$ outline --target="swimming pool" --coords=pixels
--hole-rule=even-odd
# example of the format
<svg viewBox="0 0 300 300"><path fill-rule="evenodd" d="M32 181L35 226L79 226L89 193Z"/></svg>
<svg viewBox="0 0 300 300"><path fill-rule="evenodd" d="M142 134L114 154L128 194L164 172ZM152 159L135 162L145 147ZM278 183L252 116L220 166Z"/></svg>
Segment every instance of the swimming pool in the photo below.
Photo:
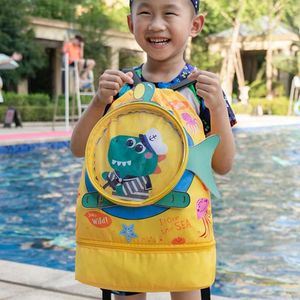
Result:
<svg viewBox="0 0 300 300"><path fill-rule="evenodd" d="M225 177L216 177L223 195L222 200L214 200L213 206L216 237L218 245L218 262L217 279L212 292L224 296L242 299L300 299L300 257L299 253L300 245L300 126L267 129L239 130L235 131L237 146L237 155L233 171ZM0 174L0 259L4 259L68 270L74 270L75 243L74 238L75 216L75 202L82 160L73 158L67 148L55 149L45 149L41 148L25 153L18 153L1 155Z"/></svg>
<svg viewBox="0 0 300 300"><path fill-rule="evenodd" d="M41 265L61 269L74 270L75 245L74 238L75 215L75 202L79 175L81 168L81 161L73 158L68 148L54 149L48 147L28 152L5 155L1 155L0 174L0 258L21 262Z"/></svg>

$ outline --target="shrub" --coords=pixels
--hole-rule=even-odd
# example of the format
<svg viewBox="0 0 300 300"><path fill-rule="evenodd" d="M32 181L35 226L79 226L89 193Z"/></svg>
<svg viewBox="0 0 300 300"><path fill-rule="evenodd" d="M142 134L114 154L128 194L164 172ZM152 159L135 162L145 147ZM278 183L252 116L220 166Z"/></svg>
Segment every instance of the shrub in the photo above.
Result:
<svg viewBox="0 0 300 300"><path fill-rule="evenodd" d="M271 100L269 100L265 98L258 98L250 99L250 102L253 108L257 108L258 105L261 105L263 109L263 113L265 114L282 115L287 115L288 111L288 105L289 103L287 98L285 97L277 97L279 98L274 98Z"/></svg>
<svg viewBox="0 0 300 300"><path fill-rule="evenodd" d="M36 94L30 94L25 96L25 104L36 106L45 106L51 103L51 101L49 95L45 94L38 93Z"/></svg>
<svg viewBox="0 0 300 300"><path fill-rule="evenodd" d="M36 94L29 94L27 95L23 94L19 94L11 92L5 92L7 93L3 93L4 103L5 105L10 106L22 106L27 105L40 106L44 106L50 104L51 102L49 95L45 94L38 93Z"/></svg>
<svg viewBox="0 0 300 300"><path fill-rule="evenodd" d="M288 110L289 104L288 98L284 97L277 97L279 98L275 98L271 101L272 103L272 114L275 115L286 115L288 114Z"/></svg>
<svg viewBox="0 0 300 300"><path fill-rule="evenodd" d="M244 104L240 102L238 103L232 104L232 107L235 113L238 114L252 114L253 108L251 104L250 103L246 104Z"/></svg>
<svg viewBox="0 0 300 300"><path fill-rule="evenodd" d="M3 95L4 101L4 105L11 106L19 106L24 105L25 101L26 95L19 94L11 92L4 92Z"/></svg>
<svg viewBox="0 0 300 300"><path fill-rule="evenodd" d="M264 80L256 80L250 84L250 88L249 95L251 97L265 97L267 93L266 84Z"/></svg>
<svg viewBox="0 0 300 300"><path fill-rule="evenodd" d="M17 109L21 116L22 121L28 121L32 122L39 121L52 121L53 117L53 106L51 105L47 106L17 106L13 106ZM2 106L0 108L1 121L5 120L4 119L5 114L8 107Z"/></svg>
<svg viewBox="0 0 300 300"><path fill-rule="evenodd" d="M285 97L280 97L269 100L265 98L251 98L249 102L250 103L246 105L241 103L240 102L232 105L233 109L235 113L244 114L256 114L257 108L259 106L261 106L263 110L263 114L282 115L287 115L289 102L287 98Z"/></svg>

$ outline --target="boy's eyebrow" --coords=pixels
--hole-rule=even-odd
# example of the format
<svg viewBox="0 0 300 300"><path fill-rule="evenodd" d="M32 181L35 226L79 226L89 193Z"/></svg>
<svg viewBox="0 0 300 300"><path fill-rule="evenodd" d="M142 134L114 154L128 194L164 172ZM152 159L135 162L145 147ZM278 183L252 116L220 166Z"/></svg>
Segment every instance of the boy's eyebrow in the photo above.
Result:
<svg viewBox="0 0 300 300"><path fill-rule="evenodd" d="M148 2L144 1L143 3L143 1L139 1L137 4L137 8L151 7L149 6L151 6Z"/></svg>

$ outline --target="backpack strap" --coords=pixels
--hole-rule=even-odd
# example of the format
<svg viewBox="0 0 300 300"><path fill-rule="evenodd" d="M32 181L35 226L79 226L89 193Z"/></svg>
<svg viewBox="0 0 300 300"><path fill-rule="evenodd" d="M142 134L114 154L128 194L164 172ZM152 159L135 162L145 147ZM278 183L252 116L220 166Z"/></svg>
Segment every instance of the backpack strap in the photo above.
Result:
<svg viewBox="0 0 300 300"><path fill-rule="evenodd" d="M211 300L210 287L203 289L201 289L201 299L204 300Z"/></svg>
<svg viewBox="0 0 300 300"><path fill-rule="evenodd" d="M173 89L174 91L182 89L185 87L190 85L193 84L193 85L197 83L197 81L195 80L191 80L187 78L183 80L178 83L171 86L170 89Z"/></svg>
<svg viewBox="0 0 300 300"><path fill-rule="evenodd" d="M169 87L171 89L175 91L178 90L182 89L187 86L193 84L194 84L198 81L194 80L191 80L187 78ZM133 86L135 86L140 83L142 82L141 78L138 76L135 70L136 69L130 68L121 69L123 70L121 71L125 73L130 72L134 73L133 74L133 78L132 78L134 82Z"/></svg>
<svg viewBox="0 0 300 300"><path fill-rule="evenodd" d="M112 300L111 293L112 295L111 290L101 289L102 291L102 300Z"/></svg>
<svg viewBox="0 0 300 300"><path fill-rule="evenodd" d="M200 290L201 294L201 299L204 300L211 300L210 288L208 287L209 288L202 289ZM111 290L101 289L102 290L102 294L103 300L110 300L112 299L111 296L112 295Z"/></svg>

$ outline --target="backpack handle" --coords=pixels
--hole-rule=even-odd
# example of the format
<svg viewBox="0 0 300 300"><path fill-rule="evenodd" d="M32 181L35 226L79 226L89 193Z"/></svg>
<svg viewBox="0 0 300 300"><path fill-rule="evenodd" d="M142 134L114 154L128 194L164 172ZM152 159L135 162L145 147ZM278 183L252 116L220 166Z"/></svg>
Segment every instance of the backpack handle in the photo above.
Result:
<svg viewBox="0 0 300 300"><path fill-rule="evenodd" d="M171 89L175 91L182 89L187 86L193 84L194 84L198 81L195 80L191 80L187 78L169 87L169 89ZM132 72L133 74L133 82L134 80L133 87L134 87L140 83L142 83L143 82L136 72L135 69L131 68L126 68L121 70L126 73L128 72Z"/></svg>
<svg viewBox="0 0 300 300"><path fill-rule="evenodd" d="M132 78L134 82L133 84L133 88L134 87L140 83L142 83L142 80L141 79L137 74L135 70L136 69L130 68L124 68L126 69L122 69L122 72L126 73L128 72L132 72L133 74L133 78Z"/></svg>

